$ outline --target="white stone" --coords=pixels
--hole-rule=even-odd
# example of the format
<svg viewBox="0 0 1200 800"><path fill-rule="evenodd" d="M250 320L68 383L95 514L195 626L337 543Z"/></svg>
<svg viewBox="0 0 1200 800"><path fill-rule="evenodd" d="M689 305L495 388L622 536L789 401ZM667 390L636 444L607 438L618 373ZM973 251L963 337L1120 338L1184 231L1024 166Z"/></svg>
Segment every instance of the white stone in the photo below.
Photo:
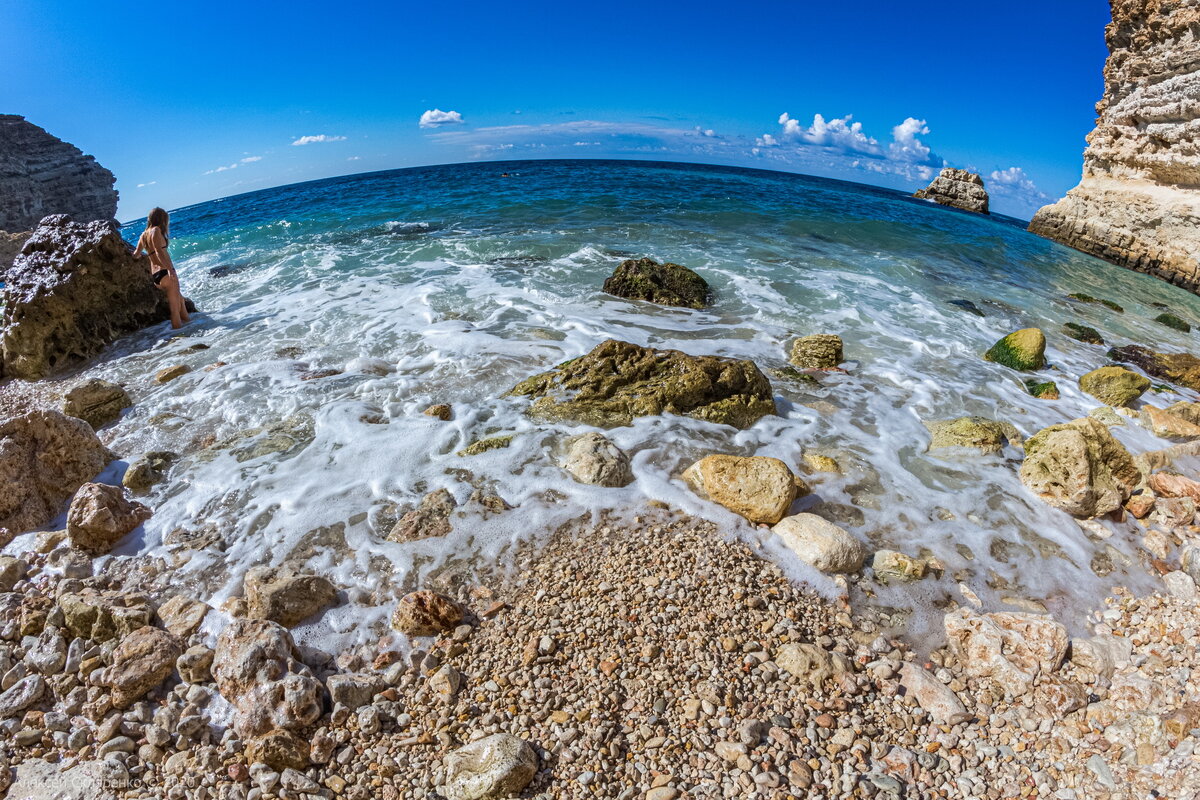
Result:
<svg viewBox="0 0 1200 800"><path fill-rule="evenodd" d="M866 557L866 548L857 538L836 525L814 514L800 513L783 519L771 529L790 550L806 563L823 572L830 573L853 573L860 569Z"/></svg>

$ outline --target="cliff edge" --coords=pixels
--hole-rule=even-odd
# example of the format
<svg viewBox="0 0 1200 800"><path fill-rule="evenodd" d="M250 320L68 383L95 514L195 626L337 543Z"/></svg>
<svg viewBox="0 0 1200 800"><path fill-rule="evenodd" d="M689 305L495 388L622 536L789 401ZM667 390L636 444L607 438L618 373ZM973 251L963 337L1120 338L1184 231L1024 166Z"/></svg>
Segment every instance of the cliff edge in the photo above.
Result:
<svg viewBox="0 0 1200 800"><path fill-rule="evenodd" d="M1028 227L1031 231L1137 271L1148 273L1200 294L1200 6L1195 0L1111 0L1112 21L1105 30L1109 54L1105 67L1105 93L1097 105L1098 120L1085 149L1082 181L1063 199L1039 210Z"/></svg>

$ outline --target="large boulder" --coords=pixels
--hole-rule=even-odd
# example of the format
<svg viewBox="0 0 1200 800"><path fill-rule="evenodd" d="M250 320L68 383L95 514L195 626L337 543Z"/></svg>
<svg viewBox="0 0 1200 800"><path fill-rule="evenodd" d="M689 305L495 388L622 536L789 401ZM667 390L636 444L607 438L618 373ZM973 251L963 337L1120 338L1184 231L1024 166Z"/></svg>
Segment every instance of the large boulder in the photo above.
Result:
<svg viewBox="0 0 1200 800"><path fill-rule="evenodd" d="M1136 366L1152 377L1178 384L1187 388L1200 391L1200 359L1188 353L1159 353L1139 345L1129 345L1110 349L1107 354L1109 358L1119 362Z"/></svg>
<svg viewBox="0 0 1200 800"><path fill-rule="evenodd" d="M980 175L966 170L944 167L936 178L925 188L914 193L914 197L929 200L968 211L985 214L989 214L989 199Z"/></svg>
<svg viewBox="0 0 1200 800"><path fill-rule="evenodd" d="M171 673L182 650L179 639L166 631L152 626L144 626L124 637L113 652L111 666L106 669L100 682L112 689L112 698L114 706L120 709L127 708L163 682Z"/></svg>
<svg viewBox="0 0 1200 800"><path fill-rule="evenodd" d="M798 492L797 478L783 461L774 458L755 456L710 455L693 464L682 475L685 482L695 491L754 523L761 524L775 524L783 518Z"/></svg>
<svg viewBox="0 0 1200 800"><path fill-rule="evenodd" d="M603 291L627 299L640 300L665 305L698 309L712 305L712 290L702 277L690 269L674 263L660 263L648 258L625 260L603 284Z"/></svg>
<svg viewBox="0 0 1200 800"><path fill-rule="evenodd" d="M1079 379L1080 388L1083 392L1092 396L1109 406L1126 406L1141 396L1151 385L1151 381L1146 377L1120 366L1106 366L1090 371Z"/></svg>
<svg viewBox="0 0 1200 800"><path fill-rule="evenodd" d="M778 536L785 546L806 563L825 573L855 573L861 568L867 554L866 546L847 531L815 514L802 513L784 518L772 528L772 532Z"/></svg>
<svg viewBox="0 0 1200 800"><path fill-rule="evenodd" d="M71 387L65 394L62 410L66 414L86 421L94 428L99 428L117 419L121 411L133 404L129 395L121 386L104 380L92 378L82 381Z"/></svg>
<svg viewBox="0 0 1200 800"><path fill-rule="evenodd" d="M0 487L0 540L5 542L14 535L43 527L59 514L65 501L83 484L96 476L113 457L87 423L55 411L32 411L0 422Z"/></svg>
<svg viewBox="0 0 1200 800"><path fill-rule="evenodd" d="M153 285L146 259L136 259L114 221L75 222L65 215L57 214L44 218L7 271L3 296L3 324L0 328L0 362L4 376L38 380L63 366L89 359L120 336L169 318L165 294Z"/></svg>
<svg viewBox="0 0 1200 800"><path fill-rule="evenodd" d="M1049 617L1027 613L1005 612L978 614L965 606L945 615L944 625L948 643L969 676L991 678L1016 696L1030 688L1038 676L1055 672L1064 661L1070 640L1065 627Z"/></svg>
<svg viewBox="0 0 1200 800"><path fill-rule="evenodd" d="M1046 365L1045 356L1046 339L1044 333L1039 328L1028 328L1016 331L1007 335L994 344L984 355L985 359L1016 370L1024 371L1041 369Z"/></svg>
<svg viewBox="0 0 1200 800"><path fill-rule="evenodd" d="M831 334L814 334L798 338L793 342L789 357L790 363L803 369L821 369L828 370L835 369L844 361L843 341L839 336Z"/></svg>
<svg viewBox="0 0 1200 800"><path fill-rule="evenodd" d="M630 425L635 417L668 413L692 417L745 429L765 415L776 413L770 382L752 361L715 356L692 356L676 350L657 350L615 340L604 341L586 355L561 364L557 368L526 379L513 388L508 394L535 398L529 413L549 420L571 420L601 427Z"/></svg>
<svg viewBox="0 0 1200 800"><path fill-rule="evenodd" d="M322 576L299 573L287 567L255 567L246 572L244 583L248 618L270 620L288 628L293 627L327 607L333 605L336 599L337 589L331 582Z"/></svg>
<svg viewBox="0 0 1200 800"><path fill-rule="evenodd" d="M123 538L152 516L151 509L126 497L123 488L104 484L88 483L81 487L72 501L67 518L67 533L73 546L90 553L97 554L107 553Z"/></svg>
<svg viewBox="0 0 1200 800"><path fill-rule="evenodd" d="M1107 426L1098 420L1088 417L1043 429L1026 442L1024 459L1019 473L1022 481L1032 492L1049 504L1077 517L1086 518L1106 514L1121 507L1141 481L1141 474L1132 457L1122 444L1113 437Z"/></svg>
<svg viewBox="0 0 1200 800"><path fill-rule="evenodd" d="M596 432L591 432L570 438L566 443L566 453L561 466L576 480L581 483L609 487L624 487L631 483L634 479L629 456L606 437Z"/></svg>
<svg viewBox="0 0 1200 800"><path fill-rule="evenodd" d="M454 751L445 757L446 782L441 792L450 800L479 800L508 797L518 794L531 782L538 769L538 757L532 747L522 739L507 733L497 733L473 742Z"/></svg>
<svg viewBox="0 0 1200 800"><path fill-rule="evenodd" d="M968 416L950 420L933 421L924 423L932 436L928 450L956 447L976 448L987 454L999 453L1008 443L1020 447L1023 441L1021 435L1011 423L999 422L982 417Z"/></svg>

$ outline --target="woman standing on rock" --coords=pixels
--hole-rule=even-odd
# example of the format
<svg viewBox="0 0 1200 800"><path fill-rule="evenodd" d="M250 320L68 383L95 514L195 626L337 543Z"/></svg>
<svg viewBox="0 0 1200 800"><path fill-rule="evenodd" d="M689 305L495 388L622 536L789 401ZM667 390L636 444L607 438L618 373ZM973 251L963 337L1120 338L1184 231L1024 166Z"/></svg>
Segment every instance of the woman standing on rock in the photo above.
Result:
<svg viewBox="0 0 1200 800"><path fill-rule="evenodd" d="M166 292L168 302L172 328L177 330L190 320L180 288L177 274L168 251L169 215L164 209L157 207L150 211L147 217L147 226L138 241L134 256L140 256L144 253L149 256L151 267L151 275L155 285Z"/></svg>

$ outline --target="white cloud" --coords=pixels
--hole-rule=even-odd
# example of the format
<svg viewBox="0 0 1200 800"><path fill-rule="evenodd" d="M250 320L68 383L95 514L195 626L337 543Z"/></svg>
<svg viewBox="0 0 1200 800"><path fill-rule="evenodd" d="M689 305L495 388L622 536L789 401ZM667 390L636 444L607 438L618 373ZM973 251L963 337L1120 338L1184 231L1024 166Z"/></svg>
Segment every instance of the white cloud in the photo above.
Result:
<svg viewBox="0 0 1200 800"><path fill-rule="evenodd" d="M315 143L322 143L344 141L348 137L342 136L333 136L323 134L319 135L309 135L303 136L290 143L294 146L300 146Z"/></svg>
<svg viewBox="0 0 1200 800"><path fill-rule="evenodd" d="M443 111L436 109L426 110L421 116L419 120L419 127L424 128L434 128L451 124L461 124L465 122L460 112L454 111Z"/></svg>
<svg viewBox="0 0 1200 800"><path fill-rule="evenodd" d="M360 160L360 156L351 156L346 159L349 161L353 161Z"/></svg>
<svg viewBox="0 0 1200 800"><path fill-rule="evenodd" d="M157 181L150 181L145 183L139 183L136 188L143 188L151 186L156 185Z"/></svg>
<svg viewBox="0 0 1200 800"><path fill-rule="evenodd" d="M1004 170L992 171L989 177L989 182L1004 187L1009 187L1031 191L1036 191L1037 187L1034 183L1024 172L1022 168L1014 166Z"/></svg>
<svg viewBox="0 0 1200 800"><path fill-rule="evenodd" d="M782 138L786 140L797 140L806 144L871 155L880 155L882 151L877 140L864 133L861 122L852 122L852 115L826 121L822 114L815 114L811 127L804 127L785 112L777 119L782 128Z"/></svg>
<svg viewBox="0 0 1200 800"><path fill-rule="evenodd" d="M931 132L925 121L909 117L893 128L893 141L889 146L889 155L892 159L917 163L928 163L931 156L931 150L918 139L916 135L927 135Z"/></svg>
<svg viewBox="0 0 1200 800"><path fill-rule="evenodd" d="M716 138L715 130L711 129L705 129L698 125L693 129L701 135L710 138Z"/></svg>
<svg viewBox="0 0 1200 800"><path fill-rule="evenodd" d="M593 146L599 146L601 143L598 141L575 141L572 145L578 147Z"/></svg>
<svg viewBox="0 0 1200 800"><path fill-rule="evenodd" d="M262 160L263 156L251 156L240 159L240 163L244 164L256 162Z"/></svg>
<svg viewBox="0 0 1200 800"><path fill-rule="evenodd" d="M205 171L205 175L223 172L235 169L240 165L237 161L229 165L223 165L216 168Z"/></svg>

